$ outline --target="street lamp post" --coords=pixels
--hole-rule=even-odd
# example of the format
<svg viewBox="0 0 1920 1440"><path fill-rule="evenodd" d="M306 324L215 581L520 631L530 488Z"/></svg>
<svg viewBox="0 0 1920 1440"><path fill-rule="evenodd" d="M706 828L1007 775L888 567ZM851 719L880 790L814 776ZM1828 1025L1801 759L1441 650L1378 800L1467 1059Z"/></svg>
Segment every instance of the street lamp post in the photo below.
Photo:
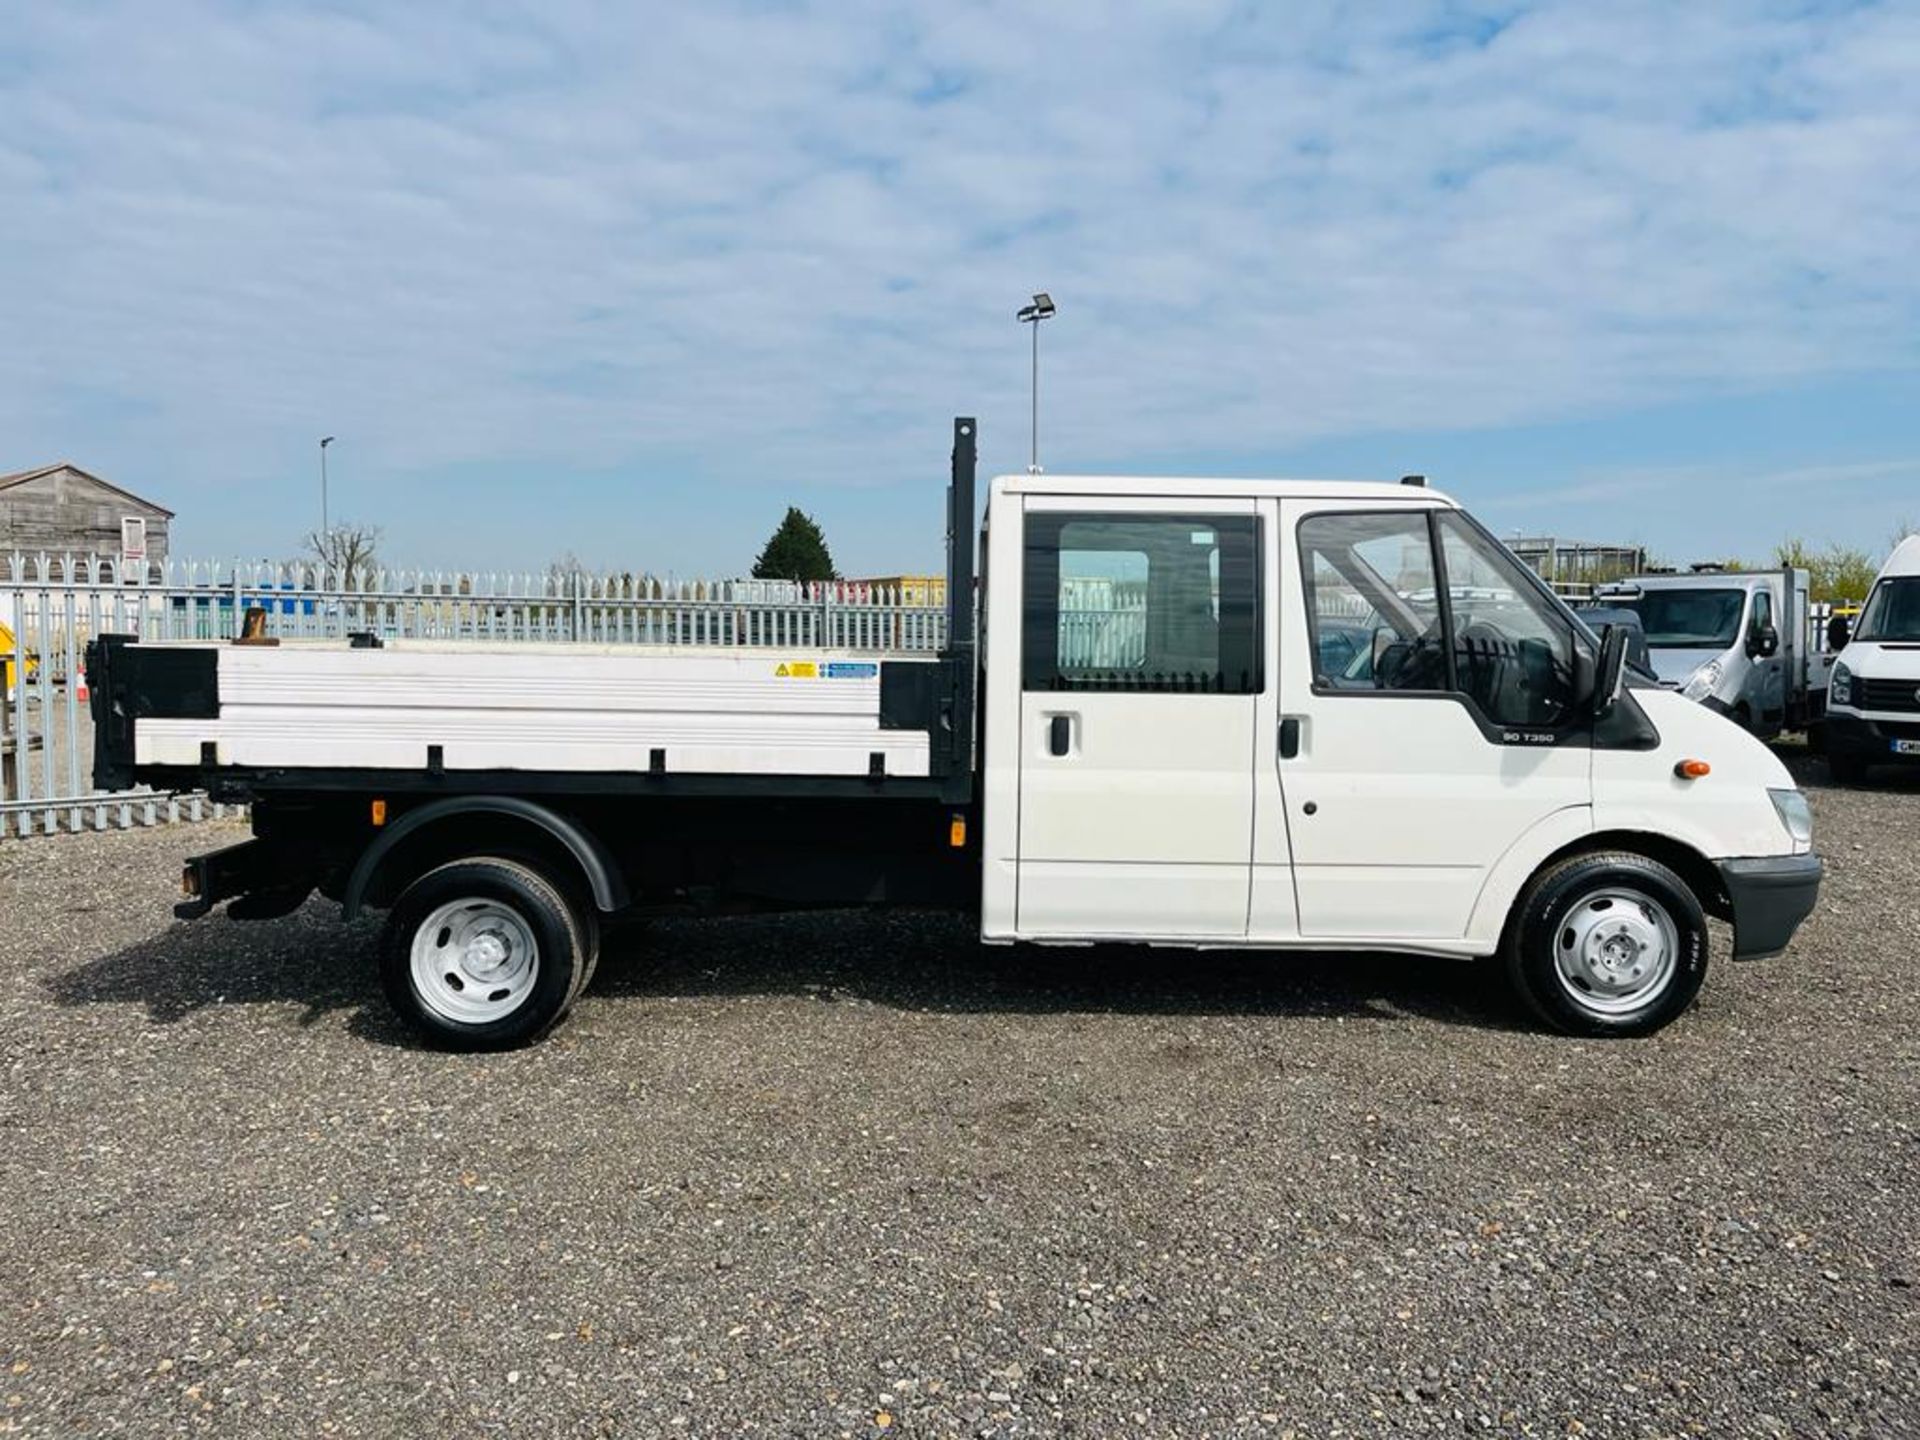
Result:
<svg viewBox="0 0 1920 1440"><path fill-rule="evenodd" d="M328 435L319 440L321 482L322 522L320 537L324 547L329 533L327 462L327 448L336 438Z"/></svg>
<svg viewBox="0 0 1920 1440"><path fill-rule="evenodd" d="M1032 330L1030 458L1029 473L1040 474L1037 447L1038 397L1038 338L1040 322L1053 317L1057 309L1046 291L1033 294L1032 302L1019 310L1016 317L1019 322L1030 325Z"/></svg>

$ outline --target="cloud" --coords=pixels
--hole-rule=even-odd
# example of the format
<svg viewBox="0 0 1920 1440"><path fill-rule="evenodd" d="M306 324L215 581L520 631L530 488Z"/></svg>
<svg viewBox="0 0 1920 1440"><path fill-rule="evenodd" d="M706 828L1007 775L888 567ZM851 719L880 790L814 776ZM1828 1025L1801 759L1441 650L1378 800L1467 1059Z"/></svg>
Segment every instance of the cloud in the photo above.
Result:
<svg viewBox="0 0 1920 1440"><path fill-rule="evenodd" d="M1818 490L1826 495L1892 484L1920 491L1920 459L1809 466L1798 466L1768 470L1740 469L1721 464L1609 469L1598 473L1578 473L1556 485L1502 494L1500 504L1506 510L1529 510L1688 491L1715 490L1736 487L1754 497L1770 490Z"/></svg>
<svg viewBox="0 0 1920 1440"><path fill-rule="evenodd" d="M1871 371L1914 371L1920 311L1920 14L1911 7L1738 4L1267 6L760 4L636 7L555 0L532 15L412 7L199 3L25 7L0 40L0 432L21 464L70 450L130 478L158 466L203 503L301 464L322 427L348 437L359 469L403 489L417 476L501 463L560 477L627 471L654 485L749 486L779 473L874 487L918 471L955 410L976 410L1012 465L1024 439L1026 356L1010 312L1030 288L1050 287L1063 309L1046 334L1049 454L1266 453L1328 434L1512 426Z"/></svg>

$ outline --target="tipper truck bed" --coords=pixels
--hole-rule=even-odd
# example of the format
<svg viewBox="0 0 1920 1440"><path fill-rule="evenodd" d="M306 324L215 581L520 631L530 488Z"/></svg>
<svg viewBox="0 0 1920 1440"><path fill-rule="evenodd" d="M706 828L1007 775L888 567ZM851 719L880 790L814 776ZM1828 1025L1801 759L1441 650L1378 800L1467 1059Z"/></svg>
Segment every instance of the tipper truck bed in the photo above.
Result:
<svg viewBox="0 0 1920 1440"><path fill-rule="evenodd" d="M297 771L301 779L462 774L544 774L556 777L684 774L927 779L934 771L927 724L898 724L898 712L929 692L937 664L933 657L898 659L821 651L704 653L685 650L530 642L497 644L400 639L379 644L305 639L266 646L107 647L107 670L144 679L149 656L160 656L180 681L209 700L200 714L153 714L134 726L132 764L142 774L177 769L228 782L243 775L256 787Z"/></svg>
<svg viewBox="0 0 1920 1440"><path fill-rule="evenodd" d="M1422 485L1018 475L993 482L980 558L993 583L975 588L974 422L956 419L948 504L947 641L934 655L805 649L450 643L378 638L157 644L104 635L89 648L99 785L201 789L252 806L253 840L188 862L183 919L227 902L236 919L286 914L318 890L353 914L386 909L381 976L393 1004L435 1042L473 1048L525 1043L558 1022L593 975L603 920L633 912L843 905L942 905L976 912L986 942L1392 950L1459 958L1498 954L1515 989L1548 1025L1578 1034L1645 1034L1686 1009L1706 973L1708 912L1733 921L1735 956L1776 954L1814 903L1820 874L1804 801L1775 757L1730 722L1626 674L1623 631L1596 635L1455 503Z"/></svg>

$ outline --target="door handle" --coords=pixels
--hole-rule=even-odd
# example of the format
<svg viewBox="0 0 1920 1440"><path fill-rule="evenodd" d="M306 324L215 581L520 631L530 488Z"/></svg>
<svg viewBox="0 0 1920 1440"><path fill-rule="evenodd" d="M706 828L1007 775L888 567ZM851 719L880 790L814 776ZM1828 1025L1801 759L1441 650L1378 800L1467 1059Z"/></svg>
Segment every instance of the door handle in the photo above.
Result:
<svg viewBox="0 0 1920 1440"><path fill-rule="evenodd" d="M1049 728L1049 750L1053 756L1065 756L1069 752L1071 737L1071 716L1063 714L1051 716Z"/></svg>
<svg viewBox="0 0 1920 1440"><path fill-rule="evenodd" d="M1280 759L1287 760L1296 758L1299 752L1301 727L1299 717L1285 717L1280 720L1278 739L1278 751Z"/></svg>

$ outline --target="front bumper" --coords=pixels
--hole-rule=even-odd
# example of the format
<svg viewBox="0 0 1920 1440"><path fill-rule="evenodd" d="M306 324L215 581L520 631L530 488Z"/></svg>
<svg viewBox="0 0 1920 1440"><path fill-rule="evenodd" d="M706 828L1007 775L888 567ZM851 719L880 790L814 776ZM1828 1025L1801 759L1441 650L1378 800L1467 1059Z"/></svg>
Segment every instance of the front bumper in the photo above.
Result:
<svg viewBox="0 0 1920 1440"><path fill-rule="evenodd" d="M1816 904L1824 867L1817 854L1732 859L1715 862L1731 905L1734 931L1734 960L1766 958L1781 953Z"/></svg>
<svg viewBox="0 0 1920 1440"><path fill-rule="evenodd" d="M1920 763L1920 755L1896 752L1893 745L1894 740L1920 740L1920 716L1904 721L1868 719L1862 716L1829 708L1824 719L1826 753L1860 757L1878 763Z"/></svg>

